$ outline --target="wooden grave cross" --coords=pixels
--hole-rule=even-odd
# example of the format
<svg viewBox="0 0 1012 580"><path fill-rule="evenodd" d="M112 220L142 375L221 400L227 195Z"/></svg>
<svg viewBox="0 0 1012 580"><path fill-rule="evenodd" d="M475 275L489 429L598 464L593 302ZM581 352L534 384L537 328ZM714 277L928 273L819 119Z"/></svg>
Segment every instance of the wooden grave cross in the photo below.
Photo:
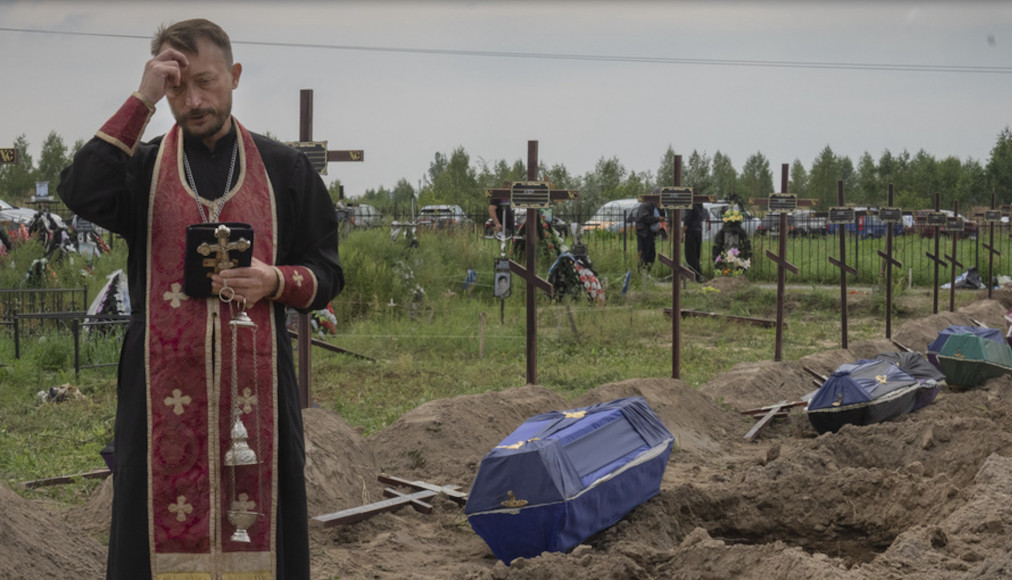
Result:
<svg viewBox="0 0 1012 580"><path fill-rule="evenodd" d="M848 346L847 297L847 273L857 275L857 270L846 263L846 233L845 224L855 222L855 210L851 207L844 207L844 184L841 179L838 183L838 207L830 208L827 224L837 224L839 230L840 256L839 261L831 256L827 257L829 262L840 269L841 310L842 348L847 350ZM783 230L780 237L783 238Z"/></svg>
<svg viewBox="0 0 1012 580"><path fill-rule="evenodd" d="M354 150L332 151L326 149L326 142L313 142L313 89L302 89L300 93L300 117L299 142L288 144L306 153L318 172L325 176L328 162L336 162L349 161L360 162L364 161L364 150ZM311 333L308 313L299 313L298 318L297 336L298 344L298 385L302 409L308 408L311 403L310 394L311 370Z"/></svg>
<svg viewBox="0 0 1012 580"><path fill-rule="evenodd" d="M946 218L945 214L941 213L940 198L940 193L936 192L934 213L929 213L926 217L926 225L933 227L934 247L934 253L926 252L926 256L933 262L933 314L938 314L939 274L939 267L948 267L947 263L939 257L940 251L940 242L941 228L945 227L946 223Z"/></svg>
<svg viewBox="0 0 1012 580"><path fill-rule="evenodd" d="M902 209L893 207L894 199L893 183L889 183L888 187L887 200L887 207L879 209L878 215L879 221L886 224L886 251L878 250L878 255L885 261L886 277L886 329L885 334L886 338L891 338L892 302L892 275L893 267L901 268L903 264L893 257L893 248L894 224L902 222Z"/></svg>
<svg viewBox="0 0 1012 580"><path fill-rule="evenodd" d="M509 188L487 189L484 194L490 199L502 200L511 199L511 207L526 208L525 233L525 249L526 267L509 259L510 271L526 279L526 294L527 384L537 384L537 321L536 290L541 289L551 296L554 291L552 284L536 275L537 233L538 207L550 207L551 202L576 199L579 193L575 190L554 190L548 181L537 181L538 161L538 140L528 140L527 180L515 182Z"/></svg>
<svg viewBox="0 0 1012 580"><path fill-rule="evenodd" d="M765 253L768 258L778 265L777 309L775 349L775 361L782 361L786 274L786 270L790 270L793 274L798 274L798 269L786 259L787 225L788 214L793 212L799 206L815 206L815 200L807 199L798 199L796 195L787 192L788 188L789 165L785 163L782 167L781 178L781 193L775 193L766 198L751 199L749 204L767 207L770 212L779 213L779 239L778 254L767 249Z"/></svg>
<svg viewBox="0 0 1012 580"><path fill-rule="evenodd" d="M692 189L681 187L682 159L681 155L674 155L673 166L673 188L661 188L659 193L645 194L638 196L639 202L652 202L662 209L673 211L669 223L669 233L672 243L672 259L661 253L657 255L659 261L673 271L672 282L672 378L680 379L681 297L681 281L683 277L695 280L696 272L681 264L681 237L680 232L683 210L692 208L693 203L709 201L707 196L695 196Z"/></svg>
<svg viewBox="0 0 1012 580"><path fill-rule="evenodd" d="M957 199L953 203L953 217L947 217L946 224L946 231L951 234L952 242L952 254L945 254L945 258L952 266L950 273L950 312L955 312L955 286L956 272L957 268L961 269L965 266L958 260L956 255L958 240L958 233L964 231L964 224L962 218L959 217L959 203Z"/></svg>
<svg viewBox="0 0 1012 580"><path fill-rule="evenodd" d="M995 255L1001 257L1001 252L994 247L994 230L995 224L1000 223L1002 216L1002 212L996 207L996 193L992 190L990 209L983 214L984 221L989 227L989 242L982 244L989 254L988 283L987 281L988 293L988 298L991 299L994 285L994 267L993 263Z"/></svg>

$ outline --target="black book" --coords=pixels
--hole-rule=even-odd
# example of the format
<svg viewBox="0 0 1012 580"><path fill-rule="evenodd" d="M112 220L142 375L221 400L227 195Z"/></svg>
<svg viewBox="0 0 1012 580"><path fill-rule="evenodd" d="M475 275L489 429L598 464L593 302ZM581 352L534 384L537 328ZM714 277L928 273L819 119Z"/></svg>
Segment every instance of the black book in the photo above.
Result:
<svg viewBox="0 0 1012 580"><path fill-rule="evenodd" d="M253 253L253 229L249 224L233 222L229 223L207 223L188 226L186 232L186 249L184 271L184 292L191 297L207 297L212 295L211 275L226 269L250 266Z"/></svg>

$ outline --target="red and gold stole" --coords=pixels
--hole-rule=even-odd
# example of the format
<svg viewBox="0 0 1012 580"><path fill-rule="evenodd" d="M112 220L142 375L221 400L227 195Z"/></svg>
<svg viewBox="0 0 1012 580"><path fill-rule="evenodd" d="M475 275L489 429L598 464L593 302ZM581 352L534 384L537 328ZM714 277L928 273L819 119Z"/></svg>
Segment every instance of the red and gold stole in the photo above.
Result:
<svg viewBox="0 0 1012 580"><path fill-rule="evenodd" d="M182 292L186 227L201 220L196 197L184 178L182 134L177 125L164 137L153 174L148 215L146 345L149 492L148 496L150 549L154 580L256 580L274 578L276 562L276 503L277 389L275 328L271 302L263 299L246 312L257 326L255 334L248 328L237 328L237 339L233 345L230 307L217 297L191 298ZM248 132L236 122L241 171L235 187L227 193L219 222L247 222L255 229L254 256L268 264L275 264L277 236L274 197L264 164ZM225 456L232 443L232 373L237 373L237 405L259 464L235 467L225 466ZM248 526L249 543L231 540L236 528L228 519L229 510L258 512L254 522ZM233 347L238 361L233 369Z"/></svg>

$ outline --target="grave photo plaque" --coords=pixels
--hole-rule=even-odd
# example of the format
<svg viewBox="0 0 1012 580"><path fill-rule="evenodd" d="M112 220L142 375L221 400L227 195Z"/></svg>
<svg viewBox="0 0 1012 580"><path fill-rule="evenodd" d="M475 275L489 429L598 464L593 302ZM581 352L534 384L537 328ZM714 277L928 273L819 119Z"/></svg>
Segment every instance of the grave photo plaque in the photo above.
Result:
<svg viewBox="0 0 1012 580"><path fill-rule="evenodd" d="M984 220L986 224L996 224L1001 222L1002 216L1002 212L999 210L986 210L984 213Z"/></svg>

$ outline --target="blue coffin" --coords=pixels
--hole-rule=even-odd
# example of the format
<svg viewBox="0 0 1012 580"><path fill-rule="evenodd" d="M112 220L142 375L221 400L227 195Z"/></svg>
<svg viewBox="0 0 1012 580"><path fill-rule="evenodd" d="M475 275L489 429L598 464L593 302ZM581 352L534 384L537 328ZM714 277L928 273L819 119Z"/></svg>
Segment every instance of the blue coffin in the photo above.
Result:
<svg viewBox="0 0 1012 580"><path fill-rule="evenodd" d="M814 428L820 433L836 432L845 424L870 425L912 412L929 403L939 391L941 383L934 379L937 375L926 370L920 362L915 366L907 365L916 372L922 371L927 378L919 379L900 366L900 362L911 363L913 359L902 359L898 362L885 357L842 364L814 394L807 406L807 415Z"/></svg>
<svg viewBox="0 0 1012 580"><path fill-rule="evenodd" d="M464 509L471 526L488 545L496 557L507 564L516 558L536 556L546 551L559 552L570 550L595 533L615 523L631 510L658 493L662 477L672 449L673 437L642 397L630 397L587 407L538 415L527 420L483 458Z"/></svg>

